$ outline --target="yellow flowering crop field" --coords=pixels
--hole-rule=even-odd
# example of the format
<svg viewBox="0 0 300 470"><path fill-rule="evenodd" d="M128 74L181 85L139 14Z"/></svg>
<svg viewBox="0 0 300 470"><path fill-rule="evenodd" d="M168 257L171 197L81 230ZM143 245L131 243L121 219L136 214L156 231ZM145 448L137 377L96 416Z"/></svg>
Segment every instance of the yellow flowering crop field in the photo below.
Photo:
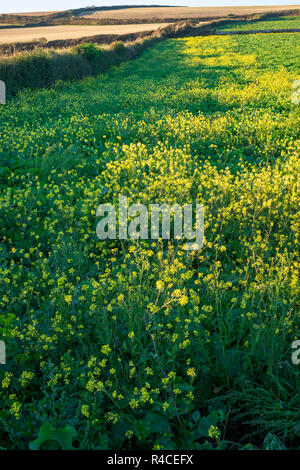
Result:
<svg viewBox="0 0 300 470"><path fill-rule="evenodd" d="M165 40L146 51L136 60L111 69L108 73L71 83L57 83L53 88L39 91L24 91L0 108L0 215L1 219L0 340L6 344L6 364L0 364L0 447L4 449L52 448L112 449L225 449L300 448L300 394L299 365L292 362L292 343L299 338L299 199L299 106L292 101L293 84L299 77L299 44L296 34L283 33L251 36L215 36ZM185 252L180 241L120 240L100 241L96 235L96 210L100 203L117 203L120 193L134 203L202 203L205 208L205 240L202 250Z"/></svg>

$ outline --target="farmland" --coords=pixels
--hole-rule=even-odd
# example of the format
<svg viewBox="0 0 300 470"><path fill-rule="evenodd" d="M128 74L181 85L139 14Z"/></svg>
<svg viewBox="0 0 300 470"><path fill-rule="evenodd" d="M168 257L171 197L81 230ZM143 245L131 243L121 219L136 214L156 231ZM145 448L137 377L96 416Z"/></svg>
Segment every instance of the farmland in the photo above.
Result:
<svg viewBox="0 0 300 470"><path fill-rule="evenodd" d="M94 7L77 9L58 12L49 12L45 13L41 12L12 14L0 14L0 23L9 24L17 24L27 26L37 26L41 23L48 26L53 25L63 25L67 24L76 25L112 25L125 24L169 22L190 20L199 21L221 18L232 16L236 17L243 17L251 15L269 15L272 13L277 14L280 12L287 14L300 12L299 6L295 5L279 6L225 7L165 7L161 6L149 7L139 6L141 7Z"/></svg>
<svg viewBox="0 0 300 470"><path fill-rule="evenodd" d="M28 17L28 16L32 17L37 16L47 16L53 14L58 13L58 11L51 11L47 12L43 11L44 12L27 12L13 13L14 16L23 16Z"/></svg>
<svg viewBox="0 0 300 470"><path fill-rule="evenodd" d="M94 25L68 25L58 26L28 27L24 28L20 27L16 28L0 28L0 44L30 41L41 37L45 38L49 41L54 40L69 39L73 39L98 35L118 35L143 32L146 31L153 31L164 25L160 23L152 24L147 23L147 24L113 25L102 25L98 26Z"/></svg>
<svg viewBox="0 0 300 470"><path fill-rule="evenodd" d="M291 101L293 82L298 79L299 43L296 34L272 35L221 37L214 36L164 40L144 52L137 60L121 64L104 74L71 83L58 83L52 88L37 91L25 90L0 109L0 216L1 220L0 335L7 345L7 364L0 367L0 446L6 449L26 449L37 437L41 426L70 427L80 449L224 449L267 448L265 437L271 433L274 447L300 448L299 369L291 361L291 344L299 335L299 312L296 305L299 294L299 107ZM127 196L130 202L179 204L199 202L205 205L205 242L202 250L186 252L179 241L98 240L95 233L99 203L117 203L120 194Z"/></svg>
<svg viewBox="0 0 300 470"><path fill-rule="evenodd" d="M290 16L288 17L284 17L272 18L267 21L251 20L253 21L236 21L234 24L230 23L227 25L221 25L216 28L220 30L235 31L249 31L257 29L261 31L264 30L287 29L300 29L300 16Z"/></svg>
<svg viewBox="0 0 300 470"><path fill-rule="evenodd" d="M180 20L216 17L224 17L230 15L247 15L259 13L265 13L277 11L292 10L299 8L295 5L279 6L264 6L248 7L244 6L230 7L158 7L133 8L114 10L88 12L82 12L79 16L83 17L107 20L131 20L134 18L137 20L150 20L154 19L164 21L167 19Z"/></svg>

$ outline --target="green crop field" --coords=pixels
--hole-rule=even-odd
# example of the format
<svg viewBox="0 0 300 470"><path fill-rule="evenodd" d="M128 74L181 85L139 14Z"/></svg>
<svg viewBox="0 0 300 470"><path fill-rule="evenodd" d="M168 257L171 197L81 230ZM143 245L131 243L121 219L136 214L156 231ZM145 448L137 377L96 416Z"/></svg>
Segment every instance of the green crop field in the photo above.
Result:
<svg viewBox="0 0 300 470"><path fill-rule="evenodd" d="M300 16L290 16L286 17L281 17L270 19L266 21L255 20L249 21L238 21L234 24L231 23L223 25L217 27L218 30L235 31L248 31L255 30L290 29L300 29Z"/></svg>
<svg viewBox="0 0 300 470"><path fill-rule="evenodd" d="M6 342L7 365L0 365L0 448L9 449L52 448L111 449L227 449L300 447L299 366L292 362L292 343L299 338L299 254L299 105L292 102L293 84L299 77L299 44L297 35L280 34L173 39L160 42L136 60L111 69L108 73L73 83L57 83L53 88L39 91L24 91L0 108L0 214L1 220L0 339ZM130 203L202 203L205 208L205 238L202 250L184 251L181 240L99 240L96 235L97 207L102 203L117 204L119 195L127 196Z"/></svg>

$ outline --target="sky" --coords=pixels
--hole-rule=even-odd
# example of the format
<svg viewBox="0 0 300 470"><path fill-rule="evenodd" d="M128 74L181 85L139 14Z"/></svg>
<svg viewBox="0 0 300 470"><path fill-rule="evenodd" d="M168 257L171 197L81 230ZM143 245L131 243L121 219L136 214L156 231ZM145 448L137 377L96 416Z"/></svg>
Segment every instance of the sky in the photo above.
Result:
<svg viewBox="0 0 300 470"><path fill-rule="evenodd" d="M98 0L71 0L42 0L0 0L0 13L33 12L63 10L87 7L89 4L97 6L124 5L150 5L152 4L157 5L188 6L232 6L265 5L299 5L300 1L296 0L228 0L168 0L164 1L152 0L149 1L145 0L106 0L102 1Z"/></svg>

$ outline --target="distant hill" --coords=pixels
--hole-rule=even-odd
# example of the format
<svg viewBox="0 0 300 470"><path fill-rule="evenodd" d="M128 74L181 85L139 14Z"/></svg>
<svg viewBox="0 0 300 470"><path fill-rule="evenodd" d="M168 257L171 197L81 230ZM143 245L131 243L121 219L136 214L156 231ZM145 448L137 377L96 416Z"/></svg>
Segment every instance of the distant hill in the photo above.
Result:
<svg viewBox="0 0 300 470"><path fill-rule="evenodd" d="M170 22L185 20L208 20L226 17L237 17L261 14L266 14L279 15L284 12L285 15L300 14L300 6L293 6L289 5L285 6L227 7L174 7L163 5L154 5L150 6L136 5L124 5L122 6L100 7L94 7L96 6L52 12L40 12L9 14L4 14L0 15L0 24L4 24L28 26L36 26L59 25L71 24L76 25L80 24L84 25L88 24L95 25L110 25L120 24Z"/></svg>

